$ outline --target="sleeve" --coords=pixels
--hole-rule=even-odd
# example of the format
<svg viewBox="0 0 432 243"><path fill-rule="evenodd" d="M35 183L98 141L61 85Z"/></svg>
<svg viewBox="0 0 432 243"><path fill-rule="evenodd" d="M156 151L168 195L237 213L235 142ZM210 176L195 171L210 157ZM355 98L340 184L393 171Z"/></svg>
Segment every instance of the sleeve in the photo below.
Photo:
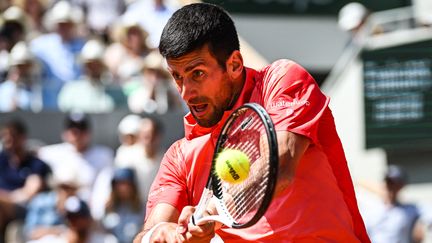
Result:
<svg viewBox="0 0 432 243"><path fill-rule="evenodd" d="M40 213L39 214L40 202L40 197L41 193L31 200L27 207L27 213L25 219L24 226L23 230L26 237L29 237L31 233L39 223Z"/></svg>
<svg viewBox="0 0 432 243"><path fill-rule="evenodd" d="M167 203L175 207L180 212L188 203L188 197L186 179L186 170L184 166L184 158L181 152L181 139L171 146L165 154L163 158L157 175L150 189L147 203L146 214L146 219L150 215L153 208L160 203Z"/></svg>
<svg viewBox="0 0 432 243"><path fill-rule="evenodd" d="M330 99L324 95L311 75L299 65L294 62L287 60L280 60L269 67L264 77L264 86L267 89L263 91L264 105L272 118L275 125L276 130L283 131L288 131L306 136L311 139L313 143L317 143L318 139L317 132L319 121L322 115L327 107Z"/></svg>

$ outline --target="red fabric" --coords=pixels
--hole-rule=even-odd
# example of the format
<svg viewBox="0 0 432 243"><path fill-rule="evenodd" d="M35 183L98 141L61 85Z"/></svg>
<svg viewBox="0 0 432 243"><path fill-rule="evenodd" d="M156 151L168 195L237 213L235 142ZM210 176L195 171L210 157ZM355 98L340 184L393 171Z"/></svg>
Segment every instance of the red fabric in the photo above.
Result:
<svg viewBox="0 0 432 243"><path fill-rule="evenodd" d="M291 61L280 60L259 71L247 68L247 80L234 109L247 102L255 102L264 106L269 113L278 131L290 131L310 138L312 145L307 149L298 166L292 186L286 189L282 195L274 199L264 217L255 225L249 228L240 230L232 229L222 229L217 232L226 242L265 241L290 242L369 242L363 222L358 210L351 179L341 144L335 129L332 115L328 107L329 100L319 89L315 81L303 68ZM170 203L180 211L185 205L197 205L208 175L215 143L220 128L231 111L227 111L219 124L212 128L201 128L189 113L185 118L185 138L174 144L167 152L163 160L157 177L153 183L147 207L147 216L158 202Z"/></svg>

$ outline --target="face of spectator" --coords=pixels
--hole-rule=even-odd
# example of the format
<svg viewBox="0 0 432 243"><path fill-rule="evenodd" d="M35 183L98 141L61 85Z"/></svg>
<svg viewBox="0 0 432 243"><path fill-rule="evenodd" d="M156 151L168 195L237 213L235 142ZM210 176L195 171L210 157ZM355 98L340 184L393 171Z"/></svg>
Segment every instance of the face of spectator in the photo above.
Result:
<svg viewBox="0 0 432 243"><path fill-rule="evenodd" d="M73 39L74 37L75 26L74 23L70 22L62 22L57 24L57 32L61 37L63 41L68 41Z"/></svg>
<svg viewBox="0 0 432 243"><path fill-rule="evenodd" d="M121 181L116 181L114 184L114 190L117 195L118 198L123 201L127 201L133 198L134 192L135 194L132 183L129 181L123 180L119 180Z"/></svg>
<svg viewBox="0 0 432 243"><path fill-rule="evenodd" d="M7 151L15 151L24 148L26 139L27 138L23 135L18 133L18 132L11 128L2 128L0 131L1 140L3 145L3 148Z"/></svg>
<svg viewBox="0 0 432 243"><path fill-rule="evenodd" d="M157 149L159 138L158 134L156 133L154 123L149 119L143 119L140 127L139 136L139 140L142 145L146 148L152 150L153 150Z"/></svg>
<svg viewBox="0 0 432 243"><path fill-rule="evenodd" d="M91 230L91 226L93 222L93 221L90 215L72 215L67 217L69 224L70 229L75 231L78 232L79 235L85 235Z"/></svg>
<svg viewBox="0 0 432 243"><path fill-rule="evenodd" d="M65 199L72 196L75 196L77 192L78 188L74 186L66 184L60 184L58 187L58 191L61 196Z"/></svg>
<svg viewBox="0 0 432 243"><path fill-rule="evenodd" d="M24 3L24 9L28 14L29 16L33 18L33 19L42 17L44 10L44 9L40 1L41 0L25 0Z"/></svg>
<svg viewBox="0 0 432 243"><path fill-rule="evenodd" d="M104 66L102 62L99 60L93 60L86 62L84 66L87 75L94 80L99 80L104 70Z"/></svg>
<svg viewBox="0 0 432 243"><path fill-rule="evenodd" d="M143 50L144 43L142 31L139 27L131 27L127 32L126 38L126 42L129 48L133 53L137 55L141 55Z"/></svg>
<svg viewBox="0 0 432 243"><path fill-rule="evenodd" d="M386 184L386 185L388 196L390 200L390 201L395 202L401 189L404 187L404 183L396 180L387 179L385 180Z"/></svg>
<svg viewBox="0 0 432 243"><path fill-rule="evenodd" d="M85 129L74 128L72 127L73 128L68 128L64 133L64 140L69 143L73 145L77 150L81 152L85 151L88 147L90 143L91 138L90 131Z"/></svg>
<svg viewBox="0 0 432 243"><path fill-rule="evenodd" d="M136 135L130 134L123 134L125 135L121 135L121 140L122 144L129 146L130 146L136 143L138 139Z"/></svg>

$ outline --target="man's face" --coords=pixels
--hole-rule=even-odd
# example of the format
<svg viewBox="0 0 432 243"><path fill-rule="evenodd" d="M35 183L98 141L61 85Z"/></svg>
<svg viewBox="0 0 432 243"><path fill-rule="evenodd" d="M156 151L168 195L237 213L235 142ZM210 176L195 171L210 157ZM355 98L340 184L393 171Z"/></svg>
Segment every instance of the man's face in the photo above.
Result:
<svg viewBox="0 0 432 243"><path fill-rule="evenodd" d="M228 110L234 98L233 83L228 74L218 63L216 59L211 55L207 45L203 47L177 58L169 58L167 61L169 70L174 78L179 92L191 111L198 124L204 127L211 127L217 124L221 119L225 111Z"/></svg>
<svg viewBox="0 0 432 243"><path fill-rule="evenodd" d="M23 148L25 144L25 136L20 134L13 129L11 128L2 128L0 131L0 135L1 141L5 150L8 151L12 151L21 148Z"/></svg>
<svg viewBox="0 0 432 243"><path fill-rule="evenodd" d="M87 148L90 143L91 138L90 131L85 129L73 128L68 128L64 133L64 140L69 143L73 145L79 151L83 151Z"/></svg>

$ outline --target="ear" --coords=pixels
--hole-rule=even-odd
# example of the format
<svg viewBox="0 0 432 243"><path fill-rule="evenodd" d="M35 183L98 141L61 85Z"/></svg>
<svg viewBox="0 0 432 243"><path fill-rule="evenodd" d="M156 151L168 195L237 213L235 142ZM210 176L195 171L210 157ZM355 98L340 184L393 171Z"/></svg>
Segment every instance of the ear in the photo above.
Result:
<svg viewBox="0 0 432 243"><path fill-rule="evenodd" d="M236 50L235 50L228 59L226 63L226 68L227 72L231 78L231 79L235 80L242 76L243 70L244 68L243 63L243 59L241 54L240 51Z"/></svg>

